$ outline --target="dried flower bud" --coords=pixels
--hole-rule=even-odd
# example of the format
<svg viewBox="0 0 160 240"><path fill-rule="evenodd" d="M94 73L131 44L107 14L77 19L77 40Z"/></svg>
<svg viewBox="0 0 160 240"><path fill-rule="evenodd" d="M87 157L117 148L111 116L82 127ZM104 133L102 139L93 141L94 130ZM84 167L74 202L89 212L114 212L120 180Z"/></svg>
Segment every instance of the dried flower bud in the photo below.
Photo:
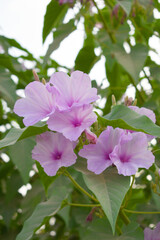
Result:
<svg viewBox="0 0 160 240"><path fill-rule="evenodd" d="M85 129L86 138L88 139L90 143L95 144L97 140L97 137L93 132L92 133L88 127L87 129Z"/></svg>
<svg viewBox="0 0 160 240"><path fill-rule="evenodd" d="M33 74L35 81L39 81L40 82L39 78L35 70L34 68L32 72L33 72Z"/></svg>

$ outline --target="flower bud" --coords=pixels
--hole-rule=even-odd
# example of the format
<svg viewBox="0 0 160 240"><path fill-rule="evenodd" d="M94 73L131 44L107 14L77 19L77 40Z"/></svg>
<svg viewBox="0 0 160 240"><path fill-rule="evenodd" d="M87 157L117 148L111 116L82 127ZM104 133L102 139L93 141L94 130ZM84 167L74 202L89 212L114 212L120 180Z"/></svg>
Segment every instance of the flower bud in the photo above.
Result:
<svg viewBox="0 0 160 240"><path fill-rule="evenodd" d="M32 72L33 72L33 74L35 81L39 81L40 82L39 78L35 70L34 68Z"/></svg>
<svg viewBox="0 0 160 240"><path fill-rule="evenodd" d="M97 137L93 132L92 133L88 127L87 129L85 129L86 138L88 139L90 143L95 144L97 140Z"/></svg>

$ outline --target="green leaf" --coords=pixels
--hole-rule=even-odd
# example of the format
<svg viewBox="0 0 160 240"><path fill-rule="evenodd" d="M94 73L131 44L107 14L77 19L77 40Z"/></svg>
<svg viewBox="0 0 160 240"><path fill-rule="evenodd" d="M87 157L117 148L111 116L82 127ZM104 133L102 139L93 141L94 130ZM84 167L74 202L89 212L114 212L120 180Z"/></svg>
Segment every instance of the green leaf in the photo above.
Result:
<svg viewBox="0 0 160 240"><path fill-rule="evenodd" d="M118 44L121 43L123 43L128 37L130 29L128 24L127 23L126 21L123 25L119 25L121 26L116 30L115 34Z"/></svg>
<svg viewBox="0 0 160 240"><path fill-rule="evenodd" d="M99 201L108 219L112 229L113 233L115 232L115 226L118 214L123 200L129 188L130 184L130 178L118 174L116 168L114 167L109 168L101 174L99 175L95 175L94 173L87 170L86 163L84 159L80 160L79 158L76 168L83 173L84 180L87 186L95 195Z"/></svg>
<svg viewBox="0 0 160 240"><path fill-rule="evenodd" d="M98 116L98 122L104 126L108 126L107 125L111 126L115 128L118 127L124 129L132 130L135 131L139 131L158 137L160 137L160 127L155 124L147 117L139 114L125 106L121 105L116 105L118 106L113 107L110 113L103 117Z"/></svg>
<svg viewBox="0 0 160 240"><path fill-rule="evenodd" d="M8 52L8 49L12 47L14 47L23 51L27 53L29 55L27 56L33 57L31 53L26 49L21 46L15 39L8 38L4 36L0 35L0 43L3 47L6 52Z"/></svg>
<svg viewBox="0 0 160 240"><path fill-rule="evenodd" d="M35 142L33 139L29 138L27 139L22 140L24 141L15 142L17 143L13 146L8 147L8 152L10 156L12 161L13 161L15 165L18 169L20 173L25 184L27 184L29 180L29 173L32 168L33 163L32 159L31 152L35 144Z"/></svg>
<svg viewBox="0 0 160 240"><path fill-rule="evenodd" d="M17 98L17 95L15 93L16 89L16 85L15 84L11 79L11 75L3 69L0 68L0 94L1 98L3 98L12 109L13 107L13 106Z"/></svg>
<svg viewBox="0 0 160 240"><path fill-rule="evenodd" d="M11 222L14 215L17 211L17 207L19 206L19 199L20 201L18 190L23 184L22 180L18 172L19 171L13 171L12 169L12 172L5 182L4 178L3 181L3 189L5 189L5 195L1 192L0 204L1 214L3 217L3 219L9 229L10 222Z"/></svg>
<svg viewBox="0 0 160 240"><path fill-rule="evenodd" d="M121 6L127 14L128 16L130 13L133 0L117 0L117 1Z"/></svg>
<svg viewBox="0 0 160 240"><path fill-rule="evenodd" d="M58 27L54 33L54 39L52 43L50 44L46 54L44 58L44 62L43 65L45 66L47 63L47 61L52 52L56 50L60 45L60 44L67 36L73 32L76 28L74 24L74 20L70 20L67 24L62 24Z"/></svg>
<svg viewBox="0 0 160 240"><path fill-rule="evenodd" d="M106 240L109 239L109 240L116 239L113 236L109 223L106 218L102 218L104 219L97 219L95 220L86 227L85 228L83 227L79 228L80 232L81 239L85 240L89 240L106 239Z"/></svg>
<svg viewBox="0 0 160 240"><path fill-rule="evenodd" d="M55 215L61 208L62 201L67 197L69 192L70 192L70 184L67 180L66 177L60 176L54 183L54 184L52 187L52 193L49 199L48 200L37 205L33 213L25 222L22 230L18 236L17 236L16 240L28 240L32 238L33 234L40 226L43 222L44 224L48 217Z"/></svg>
<svg viewBox="0 0 160 240"><path fill-rule="evenodd" d="M79 70L85 72L85 73L89 73L92 68L96 62L100 59L100 57L95 55L94 50L94 40L92 35L88 35L84 42L84 46L83 47L79 52L76 58L75 63L75 70Z"/></svg>
<svg viewBox="0 0 160 240"><path fill-rule="evenodd" d="M127 88L127 87L130 83L129 76L119 63L109 55L106 58L106 65L105 63L106 68L106 72L107 78L110 84L110 86L105 89L107 90L103 89L103 94L105 93L107 94L103 97L106 97L107 100L105 106L102 111L103 111L104 114L106 114L110 112L112 103L111 102L111 97L114 93L114 95L117 101L120 99L125 92ZM110 65L111 63L112 61L112 66Z"/></svg>
<svg viewBox="0 0 160 240"><path fill-rule="evenodd" d="M61 22L66 13L68 9L68 6L66 4L62 5L60 5L58 1L54 0L50 0L52 1L48 4L46 12L44 19L43 34L43 42L44 42L46 38L53 28L58 26L59 22Z"/></svg>
<svg viewBox="0 0 160 240"><path fill-rule="evenodd" d="M89 224L87 228L82 227L78 230L80 230L80 233L81 239L86 240L95 240L99 239L114 240L143 240L144 238L143 232L138 226L136 223L131 223L128 227L127 225L127 229L125 229L123 234L120 236L113 236L109 225L106 218L105 220L104 218L102 219L98 219Z"/></svg>
<svg viewBox="0 0 160 240"><path fill-rule="evenodd" d="M13 66L12 59L10 56L4 54L0 54L0 66L1 66L8 69L12 72L15 73L16 72Z"/></svg>
<svg viewBox="0 0 160 240"><path fill-rule="evenodd" d="M39 162L36 161L36 165L38 169L40 177L41 180L43 185L44 185L46 195L47 195L48 189L48 188L52 183L53 182L56 180L57 176L57 175L52 177L47 175L44 171Z"/></svg>
<svg viewBox="0 0 160 240"><path fill-rule="evenodd" d="M27 191L27 195L23 198L21 202L22 216L22 220L23 222L29 218L33 212L35 208L40 202L45 201L46 195L45 197L44 189L39 178L38 178L32 183L32 187L31 190Z"/></svg>
<svg viewBox="0 0 160 240"><path fill-rule="evenodd" d="M43 123L38 123L33 126L26 127L21 129L19 128L12 128L5 137L5 138L0 141L0 149L1 149L8 146L15 144L17 141L33 136L40 134L46 131L47 131L48 128L46 127L48 126Z"/></svg>
<svg viewBox="0 0 160 240"><path fill-rule="evenodd" d="M124 49L118 47L117 50L115 47L115 50L113 52L115 56L115 57L119 63L130 75L133 79L136 84L138 84L139 76L139 74L143 67L148 54L148 50L147 47L141 44L138 44L132 48L130 54L127 54Z"/></svg>
<svg viewBox="0 0 160 240"><path fill-rule="evenodd" d="M123 230L123 232L122 236L120 236L116 239L119 240L144 240L144 235L143 230L139 227L137 223L133 222L128 225L123 227L122 232Z"/></svg>

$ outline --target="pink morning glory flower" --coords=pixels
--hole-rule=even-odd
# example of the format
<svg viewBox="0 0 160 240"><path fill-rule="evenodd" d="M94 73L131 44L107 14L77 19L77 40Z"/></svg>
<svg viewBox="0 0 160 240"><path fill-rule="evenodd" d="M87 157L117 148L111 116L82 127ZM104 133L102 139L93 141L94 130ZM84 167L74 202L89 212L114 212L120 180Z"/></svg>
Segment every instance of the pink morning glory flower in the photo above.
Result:
<svg viewBox="0 0 160 240"><path fill-rule="evenodd" d="M30 126L47 117L55 111L55 94L51 93L47 90L46 86L40 82L36 81L35 81L28 84L25 89L25 98L22 98L16 101L14 108L14 112L18 115L25 118L23 120L25 126Z"/></svg>
<svg viewBox="0 0 160 240"><path fill-rule="evenodd" d="M122 136L121 137L120 141L113 151L110 155L113 164L117 167L118 171L118 173L123 175L126 176L134 175L138 169L139 168L144 168L148 169L154 162L154 156L151 152L151 151L147 150L148 144L146 134L137 132L139 133L133 132L135 133L129 133Z"/></svg>
<svg viewBox="0 0 160 240"><path fill-rule="evenodd" d="M71 109L66 111L62 111L56 110L54 114L50 116L49 120L47 121L48 127L51 130L56 131L61 133L67 138L72 141L76 141L83 131L90 126L96 121L97 117L95 113L94 114L92 105L85 105L77 107L72 107Z"/></svg>
<svg viewBox="0 0 160 240"><path fill-rule="evenodd" d="M65 138L62 134L58 133L48 132L46 132L42 134L37 136L36 139L37 144L32 151L32 158L38 161L44 169L47 175L51 176L55 176L59 168L63 167L61 166L67 167L73 165L76 161L77 156L76 155L73 150L73 146L72 142Z"/></svg>
<svg viewBox="0 0 160 240"><path fill-rule="evenodd" d="M119 143L120 139L125 132L121 129L118 128L114 129L113 128L109 126L106 130L102 132L97 140L96 144L92 144L86 145L83 146L83 149L80 150L79 155L87 159L87 167L88 169L96 174L100 174L101 173L112 164L112 162L110 158L110 153L114 150L115 146Z"/></svg>
<svg viewBox="0 0 160 240"><path fill-rule="evenodd" d="M152 110L145 108L144 107L140 108L136 106L128 106L130 109L136 112L141 115L144 115L151 119L154 123L156 122L156 118L154 112Z"/></svg>
<svg viewBox="0 0 160 240"><path fill-rule="evenodd" d="M160 240L160 222L159 222L154 230L152 230L149 228L145 228L144 233L144 240Z"/></svg>
<svg viewBox="0 0 160 240"><path fill-rule="evenodd" d="M97 89L91 87L91 81L88 75L80 71L73 71L70 77L65 73L63 72L57 72L52 75L50 81L49 80L50 88L52 87L52 86L56 88L60 94L58 98L57 99L57 105L60 111L61 110L65 110L69 109L74 106L82 106L82 105L91 103L95 101L99 98L97 95Z"/></svg>
<svg viewBox="0 0 160 240"><path fill-rule="evenodd" d="M156 117L153 111L149 109L145 108L144 107L140 108L136 106L128 106L130 109L136 112L141 115L144 115L151 119L155 124L156 121ZM154 137L154 136L147 134L146 134L148 141L151 141ZM129 131L132 132L134 131Z"/></svg>

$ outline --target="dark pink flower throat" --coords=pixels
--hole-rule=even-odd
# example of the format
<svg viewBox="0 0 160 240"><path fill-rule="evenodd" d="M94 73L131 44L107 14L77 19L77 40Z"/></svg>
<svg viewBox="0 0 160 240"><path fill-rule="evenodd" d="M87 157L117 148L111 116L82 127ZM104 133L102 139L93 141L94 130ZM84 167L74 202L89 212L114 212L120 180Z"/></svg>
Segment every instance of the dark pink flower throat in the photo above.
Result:
<svg viewBox="0 0 160 240"><path fill-rule="evenodd" d="M52 159L55 160L60 160L62 156L62 152L58 151L55 151L52 155Z"/></svg>

